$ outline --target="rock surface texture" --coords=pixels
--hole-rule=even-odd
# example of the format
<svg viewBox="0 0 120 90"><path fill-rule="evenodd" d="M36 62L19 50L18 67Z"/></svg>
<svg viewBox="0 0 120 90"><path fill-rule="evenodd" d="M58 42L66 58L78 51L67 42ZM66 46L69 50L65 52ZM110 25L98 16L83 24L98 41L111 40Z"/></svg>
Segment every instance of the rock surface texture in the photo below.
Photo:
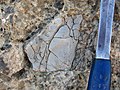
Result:
<svg viewBox="0 0 120 90"><path fill-rule="evenodd" d="M33 66L33 69L39 71L52 71L61 70L70 69L72 64L72 62L75 56L75 51L80 35L79 31L80 27L80 24L82 20L82 16L80 15L76 15L73 17L69 17L61 18L63 17L58 17L53 20L52 21L43 31L32 39L30 41L25 47L25 51L27 54L29 59Z"/></svg>
<svg viewBox="0 0 120 90"><path fill-rule="evenodd" d="M99 20L99 8L100 0L0 0L0 59L0 90L86 90L87 86L88 79L92 62L95 56L96 45L97 41L97 35ZM120 42L120 1L116 0L113 27L113 31L111 49L112 75L111 90L120 90Z"/></svg>

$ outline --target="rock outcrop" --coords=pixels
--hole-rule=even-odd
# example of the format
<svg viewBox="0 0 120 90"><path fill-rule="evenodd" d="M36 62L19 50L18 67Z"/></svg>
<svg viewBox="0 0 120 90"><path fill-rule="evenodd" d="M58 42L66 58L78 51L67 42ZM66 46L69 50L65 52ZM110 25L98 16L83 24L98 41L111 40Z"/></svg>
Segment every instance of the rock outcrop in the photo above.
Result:
<svg viewBox="0 0 120 90"><path fill-rule="evenodd" d="M100 0L0 0L0 90L86 90L89 75L92 62L95 56L96 45L97 41L97 35L99 20L99 13ZM113 30L111 48L111 55L112 73L111 90L119 90L120 88L120 40L120 10L120 0L116 0L113 26Z"/></svg>

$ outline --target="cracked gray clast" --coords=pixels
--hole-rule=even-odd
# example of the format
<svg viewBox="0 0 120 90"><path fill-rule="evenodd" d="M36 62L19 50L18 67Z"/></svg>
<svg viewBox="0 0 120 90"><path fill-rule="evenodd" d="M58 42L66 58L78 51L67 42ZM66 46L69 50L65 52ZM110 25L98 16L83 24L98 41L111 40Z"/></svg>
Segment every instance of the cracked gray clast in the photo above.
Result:
<svg viewBox="0 0 120 90"><path fill-rule="evenodd" d="M65 20L61 17L60 16L54 19L45 29L32 40L25 46L25 51L27 54L29 59L33 66L33 70L39 71L53 71L62 70L66 70L71 68L71 65L75 56L75 52L76 46L77 45L80 34L79 35L80 24L82 20L82 16L81 15L77 15L73 17L75 18L65 16ZM44 42L44 47L43 45Z"/></svg>

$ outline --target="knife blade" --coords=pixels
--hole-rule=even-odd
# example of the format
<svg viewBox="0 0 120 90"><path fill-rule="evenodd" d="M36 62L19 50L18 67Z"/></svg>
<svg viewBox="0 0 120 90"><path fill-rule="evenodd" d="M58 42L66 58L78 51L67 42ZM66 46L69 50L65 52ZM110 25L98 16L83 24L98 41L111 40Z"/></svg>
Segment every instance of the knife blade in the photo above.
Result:
<svg viewBox="0 0 120 90"><path fill-rule="evenodd" d="M98 40L96 54L96 58L109 59L110 57L110 47L111 43L112 29L113 18L114 10L114 0L101 0L100 16L99 31L98 36Z"/></svg>
<svg viewBox="0 0 120 90"><path fill-rule="evenodd" d="M98 36L98 40L96 50L96 57L93 61L90 73L88 84L87 90L110 90L111 74L111 69L110 52L111 39L112 33L112 28L113 18L114 12L115 0L101 0L100 7L100 18L99 23Z"/></svg>

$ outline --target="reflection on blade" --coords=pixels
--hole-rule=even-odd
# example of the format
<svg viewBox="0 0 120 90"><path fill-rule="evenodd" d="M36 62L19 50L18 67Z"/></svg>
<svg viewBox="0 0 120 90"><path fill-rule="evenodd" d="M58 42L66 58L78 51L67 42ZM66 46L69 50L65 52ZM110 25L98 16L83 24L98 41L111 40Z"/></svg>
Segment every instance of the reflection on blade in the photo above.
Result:
<svg viewBox="0 0 120 90"><path fill-rule="evenodd" d="M114 2L116 1L112 0L101 0L100 13L100 18L99 27L98 36L98 40L96 54L96 58L109 59L110 55L110 46L111 42L112 30L113 14L114 14Z"/></svg>

